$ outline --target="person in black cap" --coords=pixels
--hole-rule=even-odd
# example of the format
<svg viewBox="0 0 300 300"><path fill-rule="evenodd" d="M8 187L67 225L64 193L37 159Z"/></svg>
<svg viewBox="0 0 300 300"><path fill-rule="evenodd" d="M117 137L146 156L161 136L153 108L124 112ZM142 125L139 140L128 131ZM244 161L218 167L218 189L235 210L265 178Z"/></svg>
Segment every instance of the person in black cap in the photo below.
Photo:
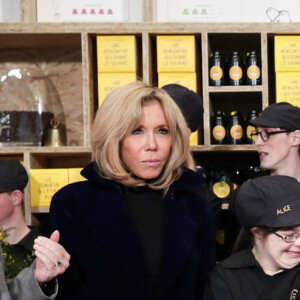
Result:
<svg viewBox="0 0 300 300"><path fill-rule="evenodd" d="M257 128L251 134L253 140L255 140L256 147L257 145L261 168L270 170L272 175L286 175L294 177L300 182L300 108L285 102L281 102L270 105L262 112L260 116L249 123Z"/></svg>
<svg viewBox="0 0 300 300"><path fill-rule="evenodd" d="M178 84L169 84L162 87L171 97L179 107L184 117L191 132L195 132L199 127L202 123L203 119L203 106L202 99L200 95L190 90L185 87Z"/></svg>
<svg viewBox="0 0 300 300"><path fill-rule="evenodd" d="M21 266L25 267L30 265L34 258L33 254L33 247L34 239L40 235L40 231L35 227L29 228L26 224L23 215L23 192L28 182L28 175L25 168L23 166L18 160L13 159L11 160L0 160L0 228L7 230L8 235L4 241L11 245L10 249L13 259Z"/></svg>
<svg viewBox="0 0 300 300"><path fill-rule="evenodd" d="M239 251L217 265L211 274L209 282L206 288L204 299L211 300L216 299L229 300L284 299L300 299L300 190L300 184L294 177L279 175L265 176L248 181L241 185L237 193L236 204L236 213L243 228L243 232L238 241L238 247Z"/></svg>

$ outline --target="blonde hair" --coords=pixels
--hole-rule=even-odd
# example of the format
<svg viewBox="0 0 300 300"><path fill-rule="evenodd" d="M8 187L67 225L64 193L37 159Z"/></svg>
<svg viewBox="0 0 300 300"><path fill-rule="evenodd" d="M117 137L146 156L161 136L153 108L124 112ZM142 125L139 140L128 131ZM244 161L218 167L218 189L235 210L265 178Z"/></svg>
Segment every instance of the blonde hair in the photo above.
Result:
<svg viewBox="0 0 300 300"><path fill-rule="evenodd" d="M179 178L182 172L181 167L185 166L189 168L194 168L194 162L189 149L189 137L188 128L184 118L180 110L176 104L163 89L152 87L140 81L138 81L116 89L108 95L98 110L94 122L91 136L92 156L93 160L97 162L99 175L104 178L114 180L128 186L147 185L154 189L165 189L175 180ZM162 107L168 122L172 144L169 157L159 177L149 182L140 178L136 178L126 167L121 157L120 144L123 139L131 134L133 130L140 126L142 115L142 106L152 101L158 101Z"/></svg>

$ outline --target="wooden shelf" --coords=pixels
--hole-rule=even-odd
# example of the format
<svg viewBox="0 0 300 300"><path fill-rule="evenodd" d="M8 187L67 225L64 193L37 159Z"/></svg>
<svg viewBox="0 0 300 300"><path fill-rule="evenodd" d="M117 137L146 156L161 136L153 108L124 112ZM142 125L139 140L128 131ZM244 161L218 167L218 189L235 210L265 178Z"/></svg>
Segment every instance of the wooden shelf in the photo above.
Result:
<svg viewBox="0 0 300 300"><path fill-rule="evenodd" d="M223 86L211 87L213 86L208 87L208 91L211 93L225 93L240 92L244 93L255 92L261 92L263 91L263 87L261 86L249 86L244 85L240 86Z"/></svg>
<svg viewBox="0 0 300 300"><path fill-rule="evenodd" d="M196 36L198 93L203 97L204 117L201 133L201 145L191 147L191 151L205 155L214 155L219 158L223 151L234 161L236 152L240 156L254 155L257 148L253 145L210 145L210 118L216 110L221 110L227 113L238 108L244 116L252 108L261 111L271 103L275 102L275 92L274 47L274 35L300 34L300 23L163 23L153 23L148 15L143 18L148 22L136 23L28 23L0 23L0 54L9 51L20 51L35 58L37 63L42 65L48 77L53 82L53 87L60 99L66 115L68 146L62 147L0 147L0 158L15 158L23 160L27 170L34 168L82 167L90 161L91 157L90 138L93 119L97 109L97 75L96 36L110 34L132 34L136 36L140 54L138 60L139 77L149 84L157 84L156 51L156 35L182 35L191 34ZM262 65L262 86L225 86L217 87L209 86L208 79L208 65L210 52L223 46L226 54L235 49L244 52L254 47L259 48ZM29 187L25 191L25 214L27 223L31 225L31 213L48 213L48 208L31 208ZM24 21L31 19L30 13L25 11ZM145 1L145 7L149 7L149 1ZM22 0L23 4L32 1Z"/></svg>

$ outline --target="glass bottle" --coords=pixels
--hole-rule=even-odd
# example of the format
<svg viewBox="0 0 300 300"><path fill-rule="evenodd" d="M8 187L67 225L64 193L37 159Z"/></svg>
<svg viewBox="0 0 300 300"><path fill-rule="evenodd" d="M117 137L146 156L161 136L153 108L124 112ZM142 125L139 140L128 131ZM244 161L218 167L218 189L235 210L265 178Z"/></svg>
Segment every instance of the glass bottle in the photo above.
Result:
<svg viewBox="0 0 300 300"><path fill-rule="evenodd" d="M243 144L244 140L243 120L239 112L235 110L231 112L230 117L228 122L227 131L228 144Z"/></svg>
<svg viewBox="0 0 300 300"><path fill-rule="evenodd" d="M246 58L246 84L255 86L256 85L261 85L261 67L260 60L258 57L258 56L255 51L251 51L250 54L248 51Z"/></svg>
<svg viewBox="0 0 300 300"><path fill-rule="evenodd" d="M219 51L215 51L211 56L209 62L209 85L212 86L221 86L225 84L224 81L224 63L221 55Z"/></svg>
<svg viewBox="0 0 300 300"><path fill-rule="evenodd" d="M250 135L253 130L255 130L255 127L249 124L249 121L251 121L255 119L258 115L258 114L256 110L252 110L248 113L246 121L246 131L245 129L246 135L246 143L248 144L252 144L256 143L252 140Z"/></svg>
<svg viewBox="0 0 300 300"><path fill-rule="evenodd" d="M236 86L244 84L243 83L243 63L241 58L237 51L234 51L231 56L228 64L228 68L229 84L230 85Z"/></svg>
<svg viewBox="0 0 300 300"><path fill-rule="evenodd" d="M226 134L226 120L224 112L218 111L213 115L213 116L211 119L211 144L225 144L227 143Z"/></svg>

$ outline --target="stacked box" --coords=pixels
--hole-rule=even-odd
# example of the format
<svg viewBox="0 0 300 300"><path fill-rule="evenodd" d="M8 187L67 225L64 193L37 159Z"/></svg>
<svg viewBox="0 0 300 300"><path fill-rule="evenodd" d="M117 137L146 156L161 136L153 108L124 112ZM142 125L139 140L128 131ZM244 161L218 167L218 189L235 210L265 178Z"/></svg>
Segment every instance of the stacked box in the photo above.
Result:
<svg viewBox="0 0 300 300"><path fill-rule="evenodd" d="M100 106L108 94L113 90L136 80L136 40L134 35L106 35L104 36L97 36L97 55L98 77L98 105Z"/></svg>
<svg viewBox="0 0 300 300"><path fill-rule="evenodd" d="M58 169L30 169L30 184L31 206L34 207L42 206L44 207L48 207L54 194L65 185L78 181L82 181L86 179L80 175L81 168L62 168Z"/></svg>
<svg viewBox="0 0 300 300"><path fill-rule="evenodd" d="M168 84L178 84L183 86L197 93L196 61L195 36L193 35L179 35L165 36L159 35L157 38L157 59L158 81L158 86L161 87ZM196 132L191 135L190 141L190 145L198 145L198 132Z"/></svg>
<svg viewBox="0 0 300 300"><path fill-rule="evenodd" d="M293 105L300 107L300 41L300 36L275 36L275 61L276 83L276 102L287 102Z"/></svg>

